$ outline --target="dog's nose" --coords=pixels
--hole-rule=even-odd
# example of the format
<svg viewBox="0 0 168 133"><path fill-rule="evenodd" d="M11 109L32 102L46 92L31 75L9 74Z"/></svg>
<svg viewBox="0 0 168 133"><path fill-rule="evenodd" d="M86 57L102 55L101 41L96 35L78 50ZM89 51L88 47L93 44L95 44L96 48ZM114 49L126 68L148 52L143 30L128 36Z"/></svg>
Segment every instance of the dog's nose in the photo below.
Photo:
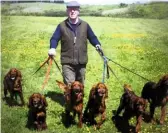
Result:
<svg viewBox="0 0 168 133"><path fill-rule="evenodd" d="M38 101L33 101L34 104L38 103L36 102Z"/></svg>
<svg viewBox="0 0 168 133"><path fill-rule="evenodd" d="M38 99L34 99L33 101L34 103L38 103Z"/></svg>
<svg viewBox="0 0 168 133"><path fill-rule="evenodd" d="M97 90L99 91L97 92L104 94L105 92L106 91L102 88Z"/></svg>
<svg viewBox="0 0 168 133"><path fill-rule="evenodd" d="M80 88L74 88L73 92L74 91L76 93L80 93L80 91L81 93Z"/></svg>

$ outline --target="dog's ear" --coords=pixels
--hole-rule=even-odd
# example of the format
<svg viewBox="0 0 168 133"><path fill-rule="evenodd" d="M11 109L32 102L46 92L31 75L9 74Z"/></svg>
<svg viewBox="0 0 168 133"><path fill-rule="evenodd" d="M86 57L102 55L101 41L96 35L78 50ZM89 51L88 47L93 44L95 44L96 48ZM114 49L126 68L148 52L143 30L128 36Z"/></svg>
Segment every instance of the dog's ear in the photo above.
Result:
<svg viewBox="0 0 168 133"><path fill-rule="evenodd" d="M144 99L145 110L147 107L148 100L146 99Z"/></svg>
<svg viewBox="0 0 168 133"><path fill-rule="evenodd" d="M17 74L17 78L18 77L22 78L21 71L20 71L16 69Z"/></svg>
<svg viewBox="0 0 168 133"><path fill-rule="evenodd" d="M108 89L106 85L104 84L106 92L105 90L105 98L108 98Z"/></svg>
<svg viewBox="0 0 168 133"><path fill-rule="evenodd" d="M19 87L17 86L22 87L21 82L21 78L19 77L18 76L14 82L14 87L18 88L16 87Z"/></svg>
<svg viewBox="0 0 168 133"><path fill-rule="evenodd" d="M81 82L81 87L83 96L84 98L84 86Z"/></svg>
<svg viewBox="0 0 168 133"><path fill-rule="evenodd" d="M165 84L168 84L168 74L167 74L163 76L162 77L159 81L158 80L157 87L160 87Z"/></svg>
<svg viewBox="0 0 168 133"><path fill-rule="evenodd" d="M63 83L63 82L56 80L57 84L62 91L65 92L67 91L68 87L68 86Z"/></svg>
<svg viewBox="0 0 168 133"><path fill-rule="evenodd" d="M141 104L145 110L147 106L147 100L143 98L139 97L141 98L138 98L138 102L137 100L136 105L137 105Z"/></svg>
<svg viewBox="0 0 168 133"><path fill-rule="evenodd" d="M84 86L81 82L80 85L83 95L84 93Z"/></svg>
<svg viewBox="0 0 168 133"><path fill-rule="evenodd" d="M133 102L129 102L129 106L133 109L134 109L134 103Z"/></svg>
<svg viewBox="0 0 168 133"><path fill-rule="evenodd" d="M127 84L124 84L123 89L124 87L124 92L127 92L132 91L131 87L132 89L131 85Z"/></svg>
<svg viewBox="0 0 168 133"><path fill-rule="evenodd" d="M95 98L96 86L97 85L93 85L90 91L89 98L90 99Z"/></svg>
<svg viewBox="0 0 168 133"><path fill-rule="evenodd" d="M161 87L161 86L163 82L163 76L158 82L156 85L157 87Z"/></svg>
<svg viewBox="0 0 168 133"><path fill-rule="evenodd" d="M48 104L46 100L45 96L42 95L41 98L41 102L46 108L48 105Z"/></svg>
<svg viewBox="0 0 168 133"><path fill-rule="evenodd" d="M80 84L82 90L83 89L84 91L84 86L81 82Z"/></svg>
<svg viewBox="0 0 168 133"><path fill-rule="evenodd" d="M15 81L16 84L21 84L21 77L17 77Z"/></svg>
<svg viewBox="0 0 168 133"><path fill-rule="evenodd" d="M33 96L32 94L29 98L28 104L28 108L30 108L34 105L32 105L32 100Z"/></svg>
<svg viewBox="0 0 168 133"><path fill-rule="evenodd" d="M11 68L6 75L8 77L10 77L12 69L13 68Z"/></svg>

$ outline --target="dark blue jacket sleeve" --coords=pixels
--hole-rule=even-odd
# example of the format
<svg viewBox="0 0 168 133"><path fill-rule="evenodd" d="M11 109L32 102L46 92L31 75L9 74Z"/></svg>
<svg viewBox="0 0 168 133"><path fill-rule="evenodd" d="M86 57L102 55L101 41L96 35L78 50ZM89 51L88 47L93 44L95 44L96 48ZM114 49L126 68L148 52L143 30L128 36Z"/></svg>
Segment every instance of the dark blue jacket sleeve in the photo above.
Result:
<svg viewBox="0 0 168 133"><path fill-rule="evenodd" d="M61 32L60 25L58 25L50 40L50 48L56 48L61 37Z"/></svg>
<svg viewBox="0 0 168 133"><path fill-rule="evenodd" d="M97 38L89 25L88 23L87 32L87 37L90 43L94 46L96 46L96 44L100 44L101 45L98 39Z"/></svg>

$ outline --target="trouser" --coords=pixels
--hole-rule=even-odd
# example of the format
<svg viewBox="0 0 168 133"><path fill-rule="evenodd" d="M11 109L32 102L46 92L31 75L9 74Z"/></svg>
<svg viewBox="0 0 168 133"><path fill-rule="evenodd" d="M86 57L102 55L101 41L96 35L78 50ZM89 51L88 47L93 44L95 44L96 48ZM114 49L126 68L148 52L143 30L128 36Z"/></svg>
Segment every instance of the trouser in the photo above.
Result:
<svg viewBox="0 0 168 133"><path fill-rule="evenodd" d="M68 64L63 64L62 67L63 77L64 83L68 85L70 83L75 82L73 81L78 81L82 83L83 85L84 83L85 78L86 64L80 64L76 65Z"/></svg>

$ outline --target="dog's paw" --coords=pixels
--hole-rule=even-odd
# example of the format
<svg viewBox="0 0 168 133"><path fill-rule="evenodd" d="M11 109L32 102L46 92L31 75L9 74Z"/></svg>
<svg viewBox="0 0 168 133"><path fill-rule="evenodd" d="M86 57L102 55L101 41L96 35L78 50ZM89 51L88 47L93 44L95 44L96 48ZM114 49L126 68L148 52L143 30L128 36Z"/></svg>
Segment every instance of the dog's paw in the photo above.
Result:
<svg viewBox="0 0 168 133"><path fill-rule="evenodd" d="M155 119L151 119L151 122L152 124L156 124L156 120Z"/></svg>
<svg viewBox="0 0 168 133"><path fill-rule="evenodd" d="M78 123L78 127L81 128L82 128L83 124L82 123Z"/></svg>
<svg viewBox="0 0 168 133"><path fill-rule="evenodd" d="M161 125L163 125L164 121L162 120L160 120L159 123Z"/></svg>

